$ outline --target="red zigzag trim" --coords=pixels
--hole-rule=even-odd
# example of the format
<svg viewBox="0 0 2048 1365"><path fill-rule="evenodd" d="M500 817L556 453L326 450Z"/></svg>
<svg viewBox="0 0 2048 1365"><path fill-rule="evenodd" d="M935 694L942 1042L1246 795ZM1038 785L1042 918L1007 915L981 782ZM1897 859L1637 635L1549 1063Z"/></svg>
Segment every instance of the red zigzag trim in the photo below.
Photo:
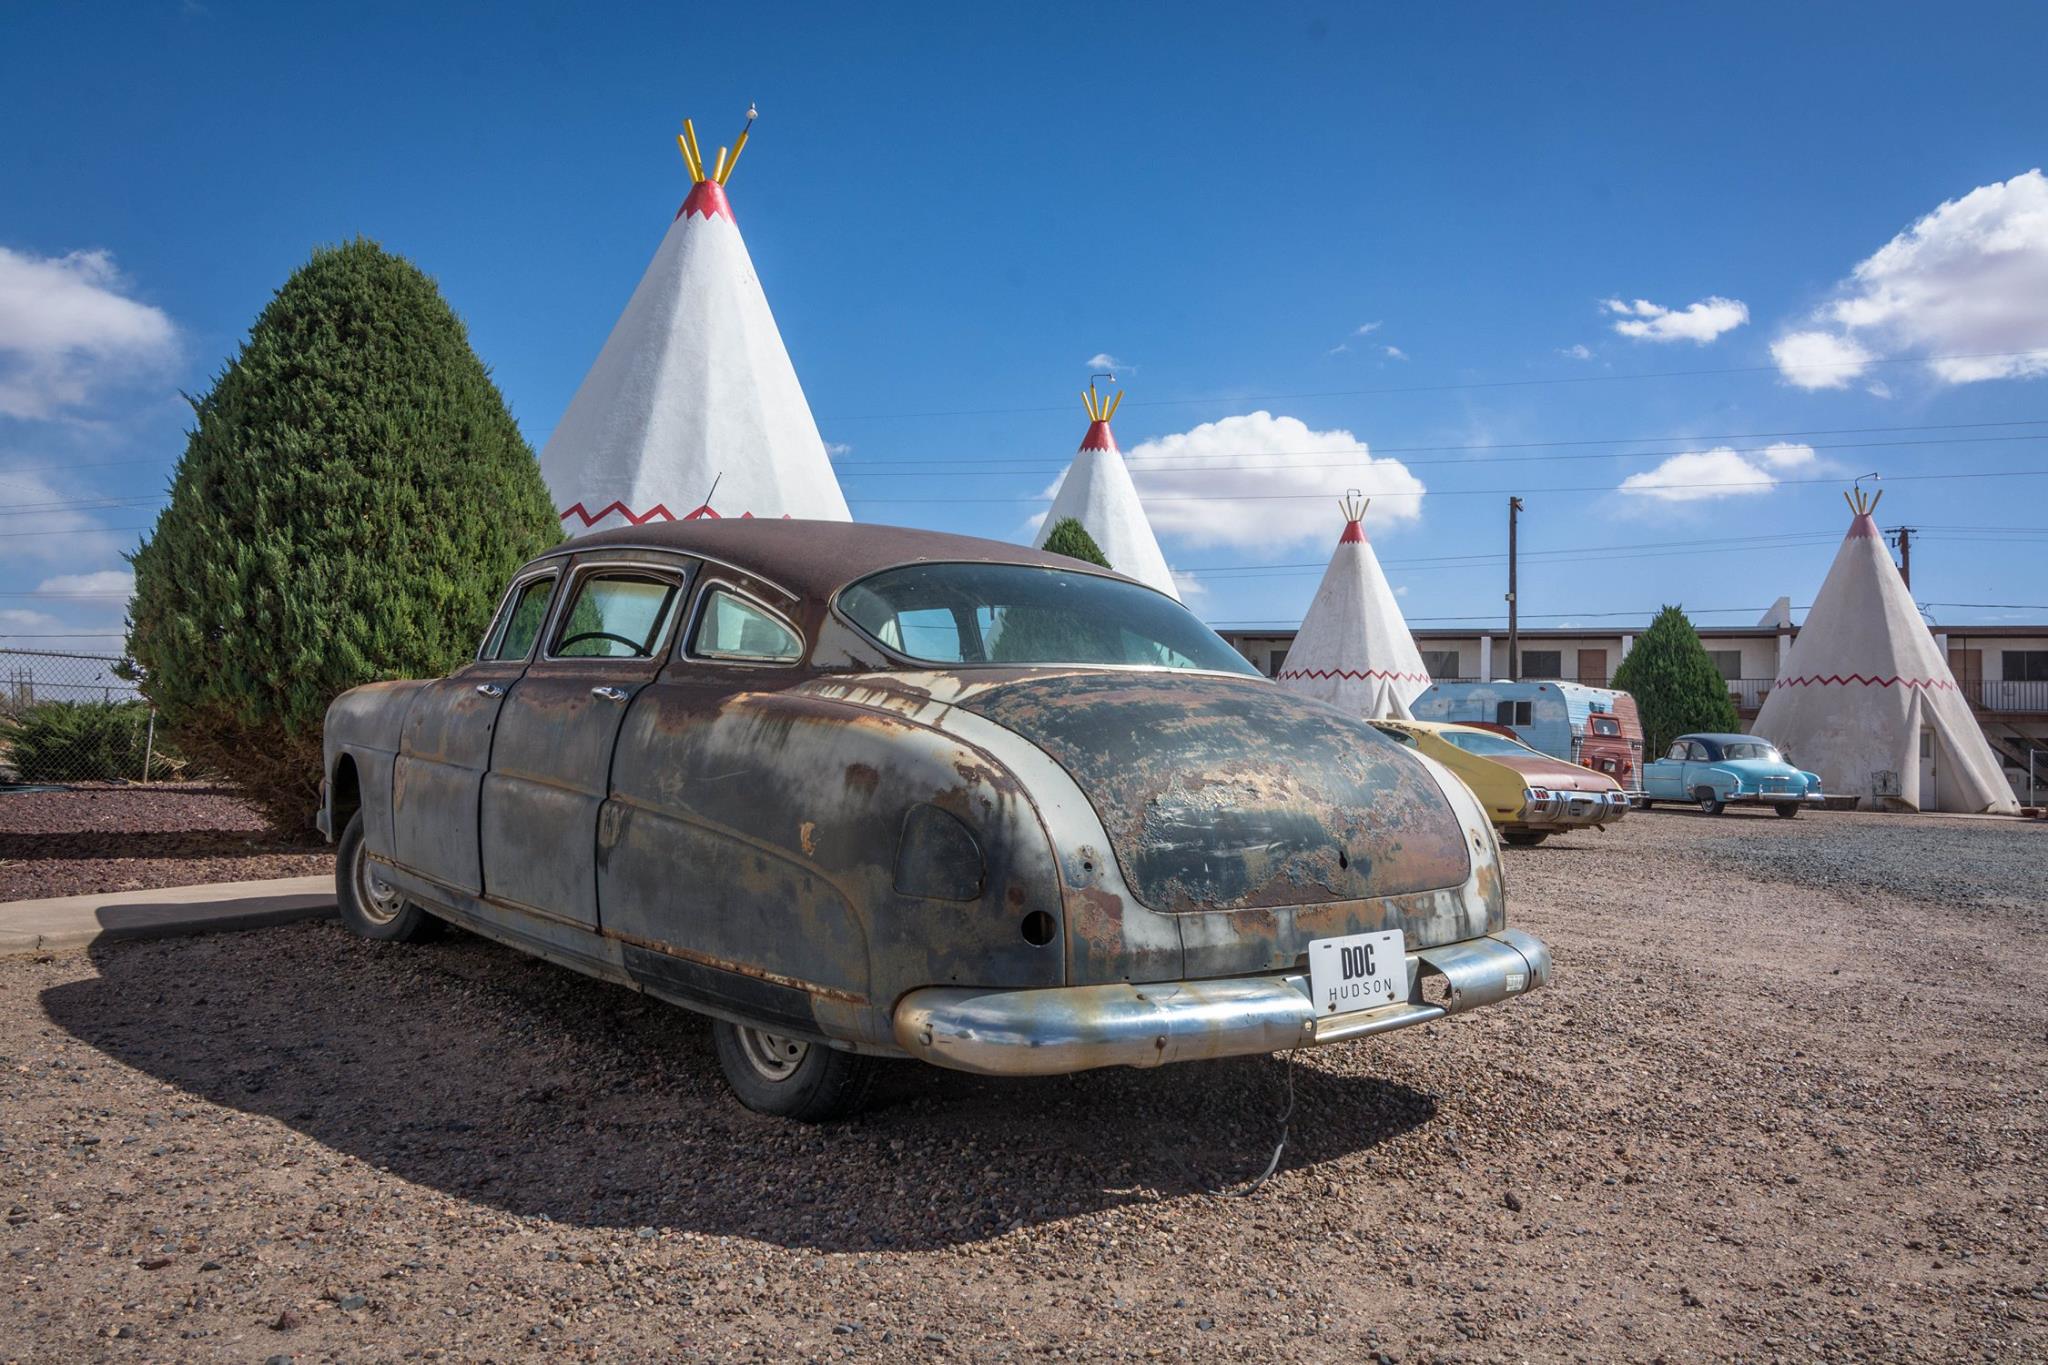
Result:
<svg viewBox="0 0 2048 1365"><path fill-rule="evenodd" d="M673 521L679 519L661 503L656 504L643 513L636 514L621 501L616 500L592 514L580 500L560 513L560 519L566 521L573 515L581 520L586 529L616 512L632 525L639 526L653 520ZM706 503L685 515L679 520L721 519L720 515ZM752 512L741 513L741 519L753 519ZM785 514L784 519L791 519Z"/></svg>
<svg viewBox="0 0 2048 1365"><path fill-rule="evenodd" d="M1860 684L1884 687L1901 686L1908 688L1959 690L1956 684L1950 681L1931 679L1907 679L1895 675L1889 678L1854 674L1850 675L1825 675L1776 680L1774 686L1781 687Z"/></svg>
<svg viewBox="0 0 2048 1365"><path fill-rule="evenodd" d="M1365 680L1376 679L1429 682L1429 675L1382 670L1367 670L1363 671L1344 669L1319 670L1315 669L1285 669L1277 675L1279 679L1304 678L1323 680L1335 678L1354 680Z"/></svg>

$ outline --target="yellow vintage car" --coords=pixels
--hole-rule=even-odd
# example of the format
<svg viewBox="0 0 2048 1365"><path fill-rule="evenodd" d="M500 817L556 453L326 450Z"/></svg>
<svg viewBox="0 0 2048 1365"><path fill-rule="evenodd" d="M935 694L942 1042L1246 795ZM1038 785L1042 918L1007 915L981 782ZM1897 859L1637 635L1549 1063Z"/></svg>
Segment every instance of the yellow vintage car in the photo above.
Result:
<svg viewBox="0 0 2048 1365"><path fill-rule="evenodd" d="M1542 843L1550 834L1588 826L1599 828L1624 817L1630 808L1629 797L1611 777L1542 753L1497 730L1476 725L1389 719L1370 722L1380 731L1448 766L1474 791L1505 842L1523 847Z"/></svg>

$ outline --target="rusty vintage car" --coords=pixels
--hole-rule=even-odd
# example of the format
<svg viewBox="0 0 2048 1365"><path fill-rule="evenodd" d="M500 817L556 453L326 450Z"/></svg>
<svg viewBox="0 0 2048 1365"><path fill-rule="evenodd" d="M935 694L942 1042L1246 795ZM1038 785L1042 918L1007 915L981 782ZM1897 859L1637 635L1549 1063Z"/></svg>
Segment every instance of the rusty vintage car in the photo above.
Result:
<svg viewBox="0 0 2048 1365"><path fill-rule="evenodd" d="M1003 543L865 524L708 520L599 533L563 544L518 571L474 660L442 680L371 683L338 697L326 717L323 829L339 842L339 898L347 925L371 939L410 940L446 920L556 962L712 1016L720 1066L742 1102L761 1111L814 1120L857 1107L878 1058L909 1057L982 1074L1038 1074L1264 1053L1355 1039L1509 999L1546 983L1550 956L1540 940L1506 926L1499 852L1486 813L1458 779L1354 717L1272 685L1170 596L1076 561Z"/></svg>

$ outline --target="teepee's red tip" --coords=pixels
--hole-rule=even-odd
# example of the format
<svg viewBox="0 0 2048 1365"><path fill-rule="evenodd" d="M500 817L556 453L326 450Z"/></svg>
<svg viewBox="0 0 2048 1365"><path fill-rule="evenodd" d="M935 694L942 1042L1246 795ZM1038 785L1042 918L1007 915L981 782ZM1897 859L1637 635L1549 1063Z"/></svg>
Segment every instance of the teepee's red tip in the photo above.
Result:
<svg viewBox="0 0 2048 1365"><path fill-rule="evenodd" d="M1360 520L1352 520L1347 522L1345 527L1340 537L1340 544L1355 543L1363 543L1366 539Z"/></svg>
<svg viewBox="0 0 2048 1365"><path fill-rule="evenodd" d="M706 180L695 183L676 216L682 218L694 213L707 219L722 216L729 222L735 221L729 202L722 186L714 181Z"/></svg>
<svg viewBox="0 0 2048 1365"><path fill-rule="evenodd" d="M1867 512L1856 515L1847 534L1851 538L1880 538L1881 534L1873 516Z"/></svg>
<svg viewBox="0 0 2048 1365"><path fill-rule="evenodd" d="M1080 446L1081 450L1095 450L1118 451L1119 448L1107 421L1099 420L1091 423Z"/></svg>

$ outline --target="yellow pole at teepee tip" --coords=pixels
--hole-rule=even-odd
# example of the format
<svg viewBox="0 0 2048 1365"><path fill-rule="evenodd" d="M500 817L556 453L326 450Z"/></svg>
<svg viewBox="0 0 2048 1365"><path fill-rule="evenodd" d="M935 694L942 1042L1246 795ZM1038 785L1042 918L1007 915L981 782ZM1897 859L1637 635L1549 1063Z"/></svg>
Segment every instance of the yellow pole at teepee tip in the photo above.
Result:
<svg viewBox="0 0 2048 1365"><path fill-rule="evenodd" d="M1106 422L1113 419L1124 395L1123 391L1119 391L1112 398L1105 412L1102 420Z"/></svg>
<svg viewBox="0 0 2048 1365"><path fill-rule="evenodd" d="M682 139L686 158L691 172L693 183L700 183L705 179L701 153L691 120L685 118Z"/></svg>

